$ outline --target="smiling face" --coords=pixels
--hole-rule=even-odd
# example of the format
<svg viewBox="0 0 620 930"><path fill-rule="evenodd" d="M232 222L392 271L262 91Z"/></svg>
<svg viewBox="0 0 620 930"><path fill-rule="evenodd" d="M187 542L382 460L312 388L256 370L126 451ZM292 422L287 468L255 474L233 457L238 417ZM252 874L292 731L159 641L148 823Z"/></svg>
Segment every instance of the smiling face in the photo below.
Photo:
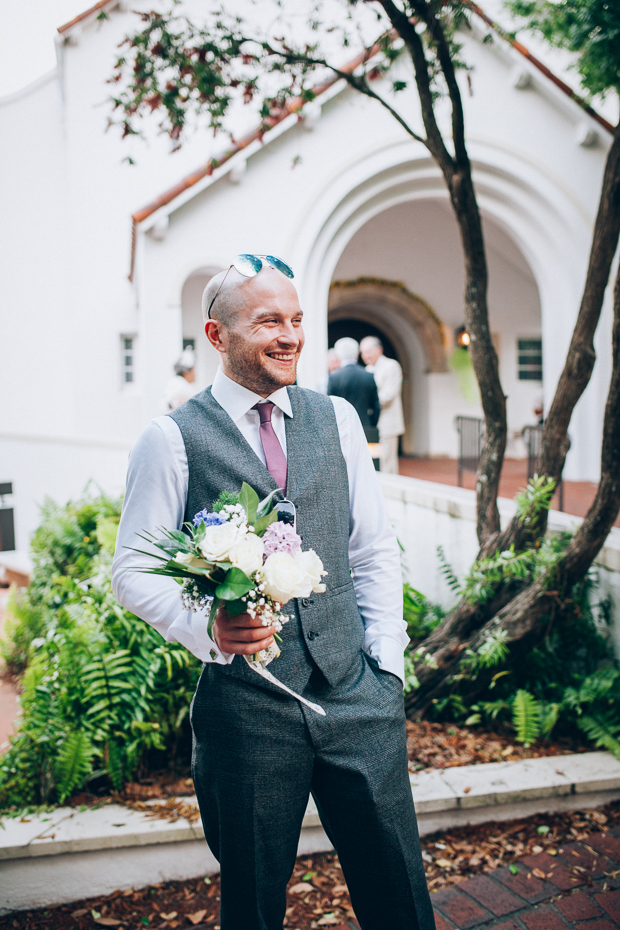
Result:
<svg viewBox="0 0 620 930"><path fill-rule="evenodd" d="M234 298L235 312L228 315L226 324L216 318L207 321L205 327L207 338L221 355L222 370L228 377L266 398L279 388L295 383L298 361L305 339L302 326L302 313L294 285L282 274L266 266L259 274L234 285L234 290L228 297L228 304ZM212 309L212 318L217 315L217 299Z"/></svg>

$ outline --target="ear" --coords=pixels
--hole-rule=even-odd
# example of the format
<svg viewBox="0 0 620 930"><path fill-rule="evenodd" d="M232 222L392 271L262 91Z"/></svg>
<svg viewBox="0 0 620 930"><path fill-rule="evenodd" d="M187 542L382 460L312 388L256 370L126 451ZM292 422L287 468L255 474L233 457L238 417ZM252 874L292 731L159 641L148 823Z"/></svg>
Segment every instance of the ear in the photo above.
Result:
<svg viewBox="0 0 620 930"><path fill-rule="evenodd" d="M208 319L205 325L205 333L209 341L214 348L221 353L225 354L227 350L222 336L225 329L217 319Z"/></svg>

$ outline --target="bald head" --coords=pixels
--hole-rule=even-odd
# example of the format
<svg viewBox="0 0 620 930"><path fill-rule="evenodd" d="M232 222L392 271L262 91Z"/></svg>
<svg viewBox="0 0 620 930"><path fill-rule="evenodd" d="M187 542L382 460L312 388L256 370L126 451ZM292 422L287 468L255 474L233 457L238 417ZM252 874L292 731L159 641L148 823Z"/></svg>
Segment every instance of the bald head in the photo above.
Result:
<svg viewBox="0 0 620 930"><path fill-rule="evenodd" d="M360 352L362 359L366 365L375 365L380 357L383 353L383 346L381 340L375 336L367 336L360 342Z"/></svg>
<svg viewBox="0 0 620 930"><path fill-rule="evenodd" d="M252 277L247 277L241 274L232 266L229 271L222 271L212 277L205 288L202 298L202 308L203 320L206 325L209 318L208 312L213 299L217 297L211 309L210 317L217 320L228 328L234 327L238 312L245 307L259 302L267 296L281 295L290 299L297 299L297 292L290 280L280 272L268 266L264 266L258 274Z"/></svg>
<svg viewBox="0 0 620 930"><path fill-rule="evenodd" d="M221 272L211 280L204 291L202 304L206 334L211 344L221 355L222 369L227 376L265 397L278 388L295 382L297 363L304 341L301 310L295 287L285 275L270 267L264 267L254 277L245 277L232 268L225 278L226 272ZM207 316L212 300L211 319Z"/></svg>

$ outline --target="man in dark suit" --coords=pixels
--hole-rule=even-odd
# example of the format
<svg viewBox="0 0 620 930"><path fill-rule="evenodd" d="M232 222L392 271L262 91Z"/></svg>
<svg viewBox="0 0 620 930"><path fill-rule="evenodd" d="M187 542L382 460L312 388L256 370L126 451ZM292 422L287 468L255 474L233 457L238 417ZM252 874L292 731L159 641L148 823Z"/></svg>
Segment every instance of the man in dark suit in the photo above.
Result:
<svg viewBox="0 0 620 930"><path fill-rule="evenodd" d="M373 375L357 364L359 353L359 343L354 339L347 336L338 340L335 344L334 349L340 361L341 367L329 375L327 395L343 397L355 408L364 427L376 427L381 410L376 384Z"/></svg>

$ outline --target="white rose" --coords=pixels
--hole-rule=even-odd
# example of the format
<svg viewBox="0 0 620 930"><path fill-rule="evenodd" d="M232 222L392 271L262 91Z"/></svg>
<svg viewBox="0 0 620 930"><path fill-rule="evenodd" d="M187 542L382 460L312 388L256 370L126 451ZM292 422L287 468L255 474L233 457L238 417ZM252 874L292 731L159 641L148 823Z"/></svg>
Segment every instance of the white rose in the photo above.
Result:
<svg viewBox="0 0 620 930"><path fill-rule="evenodd" d="M291 599L297 597L308 597L312 589L308 575L289 553L281 552L275 552L268 557L257 576L257 580L264 585L264 593L281 604L285 604Z"/></svg>
<svg viewBox="0 0 620 930"><path fill-rule="evenodd" d="M208 569L212 568L212 564L204 560L197 557L192 553L176 553L174 560L188 568L196 567Z"/></svg>
<svg viewBox="0 0 620 930"><path fill-rule="evenodd" d="M327 575L321 560L317 555L313 549L304 552L300 552L294 557L296 561L307 575L313 592L318 593L323 593L326 589L326 585L320 581L323 575Z"/></svg>
<svg viewBox="0 0 620 930"><path fill-rule="evenodd" d="M241 570L249 577L263 566L263 542L261 538L251 534L240 537L231 547L229 553L229 558L233 565Z"/></svg>
<svg viewBox="0 0 620 930"><path fill-rule="evenodd" d="M227 522L222 524L210 526L206 528L205 535L199 544L199 547L205 559L211 562L221 562L229 560L229 553L231 548L237 541L240 537L240 528L231 523Z"/></svg>

